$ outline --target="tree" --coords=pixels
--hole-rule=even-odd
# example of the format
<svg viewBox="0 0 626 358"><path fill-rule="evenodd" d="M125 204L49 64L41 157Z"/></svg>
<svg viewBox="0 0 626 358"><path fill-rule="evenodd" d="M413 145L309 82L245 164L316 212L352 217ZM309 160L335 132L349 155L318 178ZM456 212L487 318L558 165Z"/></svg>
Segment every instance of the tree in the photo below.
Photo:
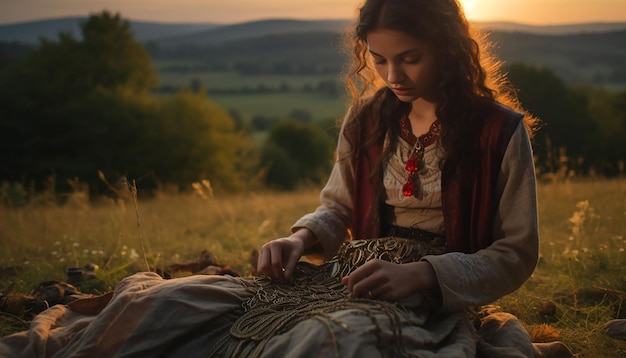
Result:
<svg viewBox="0 0 626 358"><path fill-rule="evenodd" d="M519 91L519 98L525 108L534 115L540 118L542 126L535 140L535 151L539 158L539 165L549 171L555 170L563 156L559 152L564 152L570 160L588 156L591 151L591 139L596 131L596 125L588 114L586 97L569 89L565 84L555 73L548 69L535 67L519 63L514 63L508 69L508 78Z"/></svg>
<svg viewBox="0 0 626 358"><path fill-rule="evenodd" d="M150 129L146 143L145 149L152 152L150 166L160 180L170 183L176 183L183 187L201 179L209 179L217 188L238 189L243 185L238 168L242 166L240 152L247 150L250 142L243 132L236 133L234 122L226 112L206 98L203 94L188 92L181 92L172 97L160 99L158 103L156 118ZM254 158L248 158L252 163Z"/></svg>
<svg viewBox="0 0 626 358"><path fill-rule="evenodd" d="M594 168L600 173L609 176L623 174L623 164L626 159L626 147L624 144L624 138L626 138L626 91L616 92L610 92L601 88L595 88L587 86L578 86L573 89L579 96L587 98L588 107L588 111L592 119L597 126L597 130L591 138L591 156L590 160L593 160Z"/></svg>
<svg viewBox="0 0 626 358"><path fill-rule="evenodd" d="M119 14L113 15L106 11L96 15L92 15L81 25L83 40L77 40L70 34L60 33L57 41L42 39L40 47L29 54L22 65L8 80L14 93L13 98L18 101L25 101L24 106L28 107L34 104L47 108L63 105L69 101L75 101L96 91L108 91L121 89L135 93L148 92L158 86L158 78L151 64L150 58L141 43L135 41L128 22L122 20Z"/></svg>
<svg viewBox="0 0 626 358"><path fill-rule="evenodd" d="M81 66L82 75L92 80L91 85L98 89L115 89L121 87L132 92L144 92L155 88L158 84L158 78L151 64L150 56L141 43L135 41L130 23L121 19L120 13L113 15L105 10L100 14L91 16L82 26L83 41L81 42L83 55L88 62Z"/></svg>
<svg viewBox="0 0 626 358"><path fill-rule="evenodd" d="M268 168L266 179L268 185L286 189L294 189L298 184L307 183L319 183L326 179L330 170L332 163L333 143L326 132L314 124L304 123L291 119L287 119L276 123L271 129L262 151L261 164Z"/></svg>
<svg viewBox="0 0 626 358"><path fill-rule="evenodd" d="M136 178L147 176L164 183L173 183L183 187L201 179L209 179L215 187L236 188L241 185L240 171L247 167L240 163L241 154L246 151L248 141L236 132L231 117L201 94L186 92L167 97L153 97L150 92L157 85L157 77L142 45L134 40L129 24L118 15L103 13L91 16L82 26L82 40L61 33L57 42L45 40L12 72L3 72L0 79L0 159L3 164L0 168L0 181L28 183L43 182L53 174L61 185L68 179L77 177L95 187L99 182L97 174L100 169L107 177L125 176Z"/></svg>
<svg viewBox="0 0 626 358"><path fill-rule="evenodd" d="M98 153L89 152L90 143L97 142L105 132L107 127L118 128L117 118L123 111L118 105L115 93L145 94L157 86L158 80L148 55L141 44L135 41L128 22L121 19L120 15L112 15L106 11L100 14L91 15L82 25L82 41L69 34L60 33L57 41L42 39L39 47L28 54L21 63L4 71L0 76L0 156L4 165L0 171L0 179L12 181L42 181L52 174L63 175L83 174L90 165L78 157L98 158Z"/></svg>

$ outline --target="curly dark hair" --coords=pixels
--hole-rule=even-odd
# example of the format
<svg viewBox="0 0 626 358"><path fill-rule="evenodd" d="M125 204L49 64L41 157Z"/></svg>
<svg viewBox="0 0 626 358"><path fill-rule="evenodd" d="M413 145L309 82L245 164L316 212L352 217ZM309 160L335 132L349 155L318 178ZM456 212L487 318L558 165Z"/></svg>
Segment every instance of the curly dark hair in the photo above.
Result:
<svg viewBox="0 0 626 358"><path fill-rule="evenodd" d="M478 134L475 123L470 120L479 108L481 101L496 101L524 114L524 121L530 136L538 120L524 111L517 99L516 92L508 83L505 76L500 72L501 63L489 53L485 35L471 29L457 0L366 0L359 11L353 32L347 34L345 46L352 51L352 61L346 77L346 85L352 96L352 104L345 128L346 137L352 144L353 151L363 150L375 143L382 143L386 135L389 140L382 157L386 157L397 145L400 117L409 113L411 104L401 102L379 77L372 65L368 52L367 35L370 31L382 28L404 32L432 44L439 63L439 99L437 103L436 114L442 125L441 142L448 162L465 162L469 147L475 146ZM365 122L369 124L367 141L358 144L358 137Z"/></svg>

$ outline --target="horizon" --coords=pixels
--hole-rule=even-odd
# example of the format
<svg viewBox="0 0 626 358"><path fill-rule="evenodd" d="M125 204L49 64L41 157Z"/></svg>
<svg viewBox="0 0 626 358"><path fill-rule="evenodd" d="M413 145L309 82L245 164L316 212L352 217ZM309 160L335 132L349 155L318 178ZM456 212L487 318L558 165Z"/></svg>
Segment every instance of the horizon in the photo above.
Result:
<svg viewBox="0 0 626 358"><path fill-rule="evenodd" d="M177 21L159 20L139 19L129 18L120 12L123 19L131 22L159 24L164 25L214 25L223 26L266 21L279 21L283 20L306 21L351 21L351 18L309 18L287 17L276 17L256 18L247 20L227 22L209 21ZM511 24L534 27L552 27L569 26L593 24L626 24L626 20L606 21L587 21L573 22L555 23L539 24L509 20L487 19L468 19L468 21L475 23L496 23ZM41 22L59 20L73 18L87 18L91 13L81 15L67 15L46 17L14 22L10 22L4 23L0 21L0 26L6 26L17 25L27 23ZM107 9L103 9L102 11L109 10Z"/></svg>
<svg viewBox="0 0 626 358"><path fill-rule="evenodd" d="M98 0L94 1L74 0L23 0L18 2L14 0L0 0L0 25L10 25L35 21L43 21L69 17L84 17L106 10L119 14L125 19L137 22L148 22L170 24L213 24L222 25L276 19L311 20L349 20L353 18L360 0L299 0L297 4L290 0L266 0L261 4L256 0L232 0L225 4L216 4L211 0L152 0L149 7L142 4L141 0ZM507 22L535 26L555 26L588 23L619 23L626 22L626 1L622 0L508 0L510 6L501 6L501 1L493 0L461 0L468 19L474 22Z"/></svg>

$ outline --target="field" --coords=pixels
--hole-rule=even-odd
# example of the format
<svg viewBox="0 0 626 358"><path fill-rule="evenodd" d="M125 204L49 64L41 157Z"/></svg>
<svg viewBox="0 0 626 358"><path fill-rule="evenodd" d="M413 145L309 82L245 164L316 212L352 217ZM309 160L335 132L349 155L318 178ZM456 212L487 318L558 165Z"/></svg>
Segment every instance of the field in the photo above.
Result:
<svg viewBox="0 0 626 358"><path fill-rule="evenodd" d="M329 98L318 94L296 93L272 93L274 94L238 95L210 95L209 99L228 111L234 110L248 118L260 115L267 118L275 118L280 119L289 118L290 114L296 111L305 111L313 116L312 120L320 121L340 118L343 115L346 101L341 99Z"/></svg>
<svg viewBox="0 0 626 358"><path fill-rule="evenodd" d="M326 91L319 91L320 83L333 83L339 91L344 91L341 77L329 75L243 75L230 71L217 72L198 69L199 63L192 61L158 61L154 64L158 70L161 87L174 89L189 88L196 86L201 86L208 91L208 98L229 112L236 112L244 117L251 118L257 116L268 118L283 119L288 117L295 111L304 111L311 115L313 120L321 120L336 119L344 114L347 101L344 97L337 93L330 94ZM186 69L182 71L167 70L177 66L181 66Z"/></svg>
<svg viewBox="0 0 626 358"><path fill-rule="evenodd" d="M54 192L37 198L37 202L20 207L0 206L0 292L5 293L28 293L41 282L48 280L66 280L66 267L80 267L89 263L97 264L100 268L95 274L100 284L90 288L96 293L110 290L120 278L137 271L167 267L172 264L196 261L202 250L207 249L216 255L220 263L229 264L236 271L246 275L251 269L249 261L251 251L270 239L287 235L292 222L318 205L318 188L289 193L263 192L232 195L211 192L208 186L199 185L195 191L187 193L162 193L151 199L138 199L133 195L89 201L79 192L67 197L64 205L53 204ZM626 180L587 180L539 184L541 258L535 274L521 289L497 302L506 309L519 316L529 329L547 323L557 329L562 339L581 357L626 357L626 343L608 338L601 330L602 325L613 318L626 318L622 302L626 296ZM4 335L16 329L11 317L0 316L0 334ZM553 307L553 312L546 311L546 307Z"/></svg>

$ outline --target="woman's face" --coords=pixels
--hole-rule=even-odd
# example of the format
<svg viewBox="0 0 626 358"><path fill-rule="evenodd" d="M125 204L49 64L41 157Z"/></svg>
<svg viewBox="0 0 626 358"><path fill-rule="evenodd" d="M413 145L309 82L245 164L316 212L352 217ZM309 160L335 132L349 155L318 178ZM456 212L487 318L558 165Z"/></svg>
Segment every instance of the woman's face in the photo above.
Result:
<svg viewBox="0 0 626 358"><path fill-rule="evenodd" d="M372 57L376 71L398 98L404 102L412 102L420 98L430 101L435 101L438 78L438 70L434 52L431 45L426 42L401 31L385 29L376 29L367 34L368 49Z"/></svg>

